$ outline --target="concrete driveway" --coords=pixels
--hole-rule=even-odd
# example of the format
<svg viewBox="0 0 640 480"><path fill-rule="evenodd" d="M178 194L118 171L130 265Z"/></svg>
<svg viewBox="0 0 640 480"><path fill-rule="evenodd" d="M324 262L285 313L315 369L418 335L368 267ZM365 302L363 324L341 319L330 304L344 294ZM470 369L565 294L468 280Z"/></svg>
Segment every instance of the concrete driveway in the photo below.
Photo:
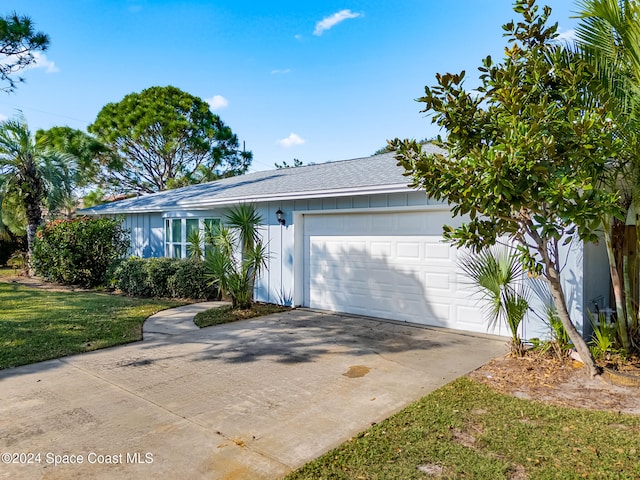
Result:
<svg viewBox="0 0 640 480"><path fill-rule="evenodd" d="M425 328L361 317L296 310L284 313L170 336L158 336L133 344L7 370L0 371L0 478L23 479L140 479L278 479L433 390L506 351L506 339Z"/></svg>

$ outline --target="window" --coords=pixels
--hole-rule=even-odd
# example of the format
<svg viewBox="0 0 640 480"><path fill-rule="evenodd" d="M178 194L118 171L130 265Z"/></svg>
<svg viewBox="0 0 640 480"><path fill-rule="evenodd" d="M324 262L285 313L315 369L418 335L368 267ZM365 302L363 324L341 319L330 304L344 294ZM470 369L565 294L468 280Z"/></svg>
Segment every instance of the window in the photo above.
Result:
<svg viewBox="0 0 640 480"><path fill-rule="evenodd" d="M185 258L187 255L188 238L195 232L200 232L203 239L206 228L210 229L220 224L220 219L214 218L173 218L169 219L165 219L165 257Z"/></svg>

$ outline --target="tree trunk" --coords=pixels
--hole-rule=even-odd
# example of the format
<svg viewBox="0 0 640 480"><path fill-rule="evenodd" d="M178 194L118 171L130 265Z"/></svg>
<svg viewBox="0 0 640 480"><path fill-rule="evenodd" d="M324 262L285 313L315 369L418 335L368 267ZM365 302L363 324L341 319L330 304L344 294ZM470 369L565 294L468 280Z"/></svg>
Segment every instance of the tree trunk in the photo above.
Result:
<svg viewBox="0 0 640 480"><path fill-rule="evenodd" d="M35 241L36 233L38 226L33 224L28 224L26 229L27 235L27 273L29 277L35 275L35 272L32 265L33 265L32 260L33 246Z"/></svg>
<svg viewBox="0 0 640 480"><path fill-rule="evenodd" d="M619 322L618 329L623 347L628 353L630 346L627 329L627 324L624 309L624 297L623 288L621 283L613 248L611 237L611 224L607 221L603 221L603 228L605 243L609 261L610 272L611 280L615 298L617 322Z"/></svg>
<svg viewBox="0 0 640 480"><path fill-rule="evenodd" d="M26 214L27 224L27 245L28 249L27 256L27 268L29 277L34 274L32 262L32 257L37 228L42 223L42 214L41 203L44 196L44 185L42 180L39 175L33 156L29 156L26 161L24 171L22 172L25 179L24 184L25 195L23 200Z"/></svg>
<svg viewBox="0 0 640 480"><path fill-rule="evenodd" d="M624 282L625 306L627 318L626 319L626 330L628 342L630 346L626 349L627 353L630 353L631 347L635 347L636 345L634 341L633 334L635 330L637 322L637 318L634 318L634 313L632 305L632 295L630 286L632 285L629 273L628 261L628 257L626 254L623 258L623 276ZM628 335L629 330L632 330L632 336Z"/></svg>
<svg viewBox="0 0 640 480"><path fill-rule="evenodd" d="M589 373L592 378L596 376L600 373L600 369L596 364L586 342L577 330L571 320L567 309L563 290L561 285L559 273L552 264L546 262L547 275L546 276L549 282L550 290L558 315L570 339L575 347L583 362L587 367Z"/></svg>

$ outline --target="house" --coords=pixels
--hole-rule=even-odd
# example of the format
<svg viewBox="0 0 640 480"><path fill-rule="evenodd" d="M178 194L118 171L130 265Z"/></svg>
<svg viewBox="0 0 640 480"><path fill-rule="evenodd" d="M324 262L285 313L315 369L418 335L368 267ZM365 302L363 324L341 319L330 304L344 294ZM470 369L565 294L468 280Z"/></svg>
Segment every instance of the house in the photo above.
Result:
<svg viewBox="0 0 640 480"><path fill-rule="evenodd" d="M261 301L358 314L483 333L488 330L477 296L457 265L457 249L442 240L442 225L461 225L461 218L452 218L448 205L429 199L424 192L407 187L409 180L390 153L368 157L300 167L258 172L97 206L82 212L91 215L124 215L124 223L131 233L131 254L143 257L185 257L188 233L211 222L223 221L229 208L243 202L254 202L264 220L261 232L270 252L268 268L256 284L255 298ZM573 244L568 252L564 280L571 314L579 329L584 327L584 315L597 303L602 307L608 305L608 278L598 272L607 272L607 257L602 246ZM524 338L546 335L547 327L532 313L523 328ZM508 330L501 326L489 332L508 336ZM540 301L535 310L544 311ZM426 144L425 149L437 148Z"/></svg>

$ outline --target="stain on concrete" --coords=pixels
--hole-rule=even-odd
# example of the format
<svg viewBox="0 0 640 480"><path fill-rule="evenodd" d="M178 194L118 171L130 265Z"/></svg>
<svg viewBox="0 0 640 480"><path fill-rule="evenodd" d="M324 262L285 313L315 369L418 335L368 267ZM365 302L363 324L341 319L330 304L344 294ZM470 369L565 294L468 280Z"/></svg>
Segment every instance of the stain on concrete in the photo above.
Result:
<svg viewBox="0 0 640 480"><path fill-rule="evenodd" d="M365 366L359 365L355 365L357 366L351 366L348 371L342 374L342 375L347 377L350 378L357 378L362 377L364 376L370 372L370 368Z"/></svg>

